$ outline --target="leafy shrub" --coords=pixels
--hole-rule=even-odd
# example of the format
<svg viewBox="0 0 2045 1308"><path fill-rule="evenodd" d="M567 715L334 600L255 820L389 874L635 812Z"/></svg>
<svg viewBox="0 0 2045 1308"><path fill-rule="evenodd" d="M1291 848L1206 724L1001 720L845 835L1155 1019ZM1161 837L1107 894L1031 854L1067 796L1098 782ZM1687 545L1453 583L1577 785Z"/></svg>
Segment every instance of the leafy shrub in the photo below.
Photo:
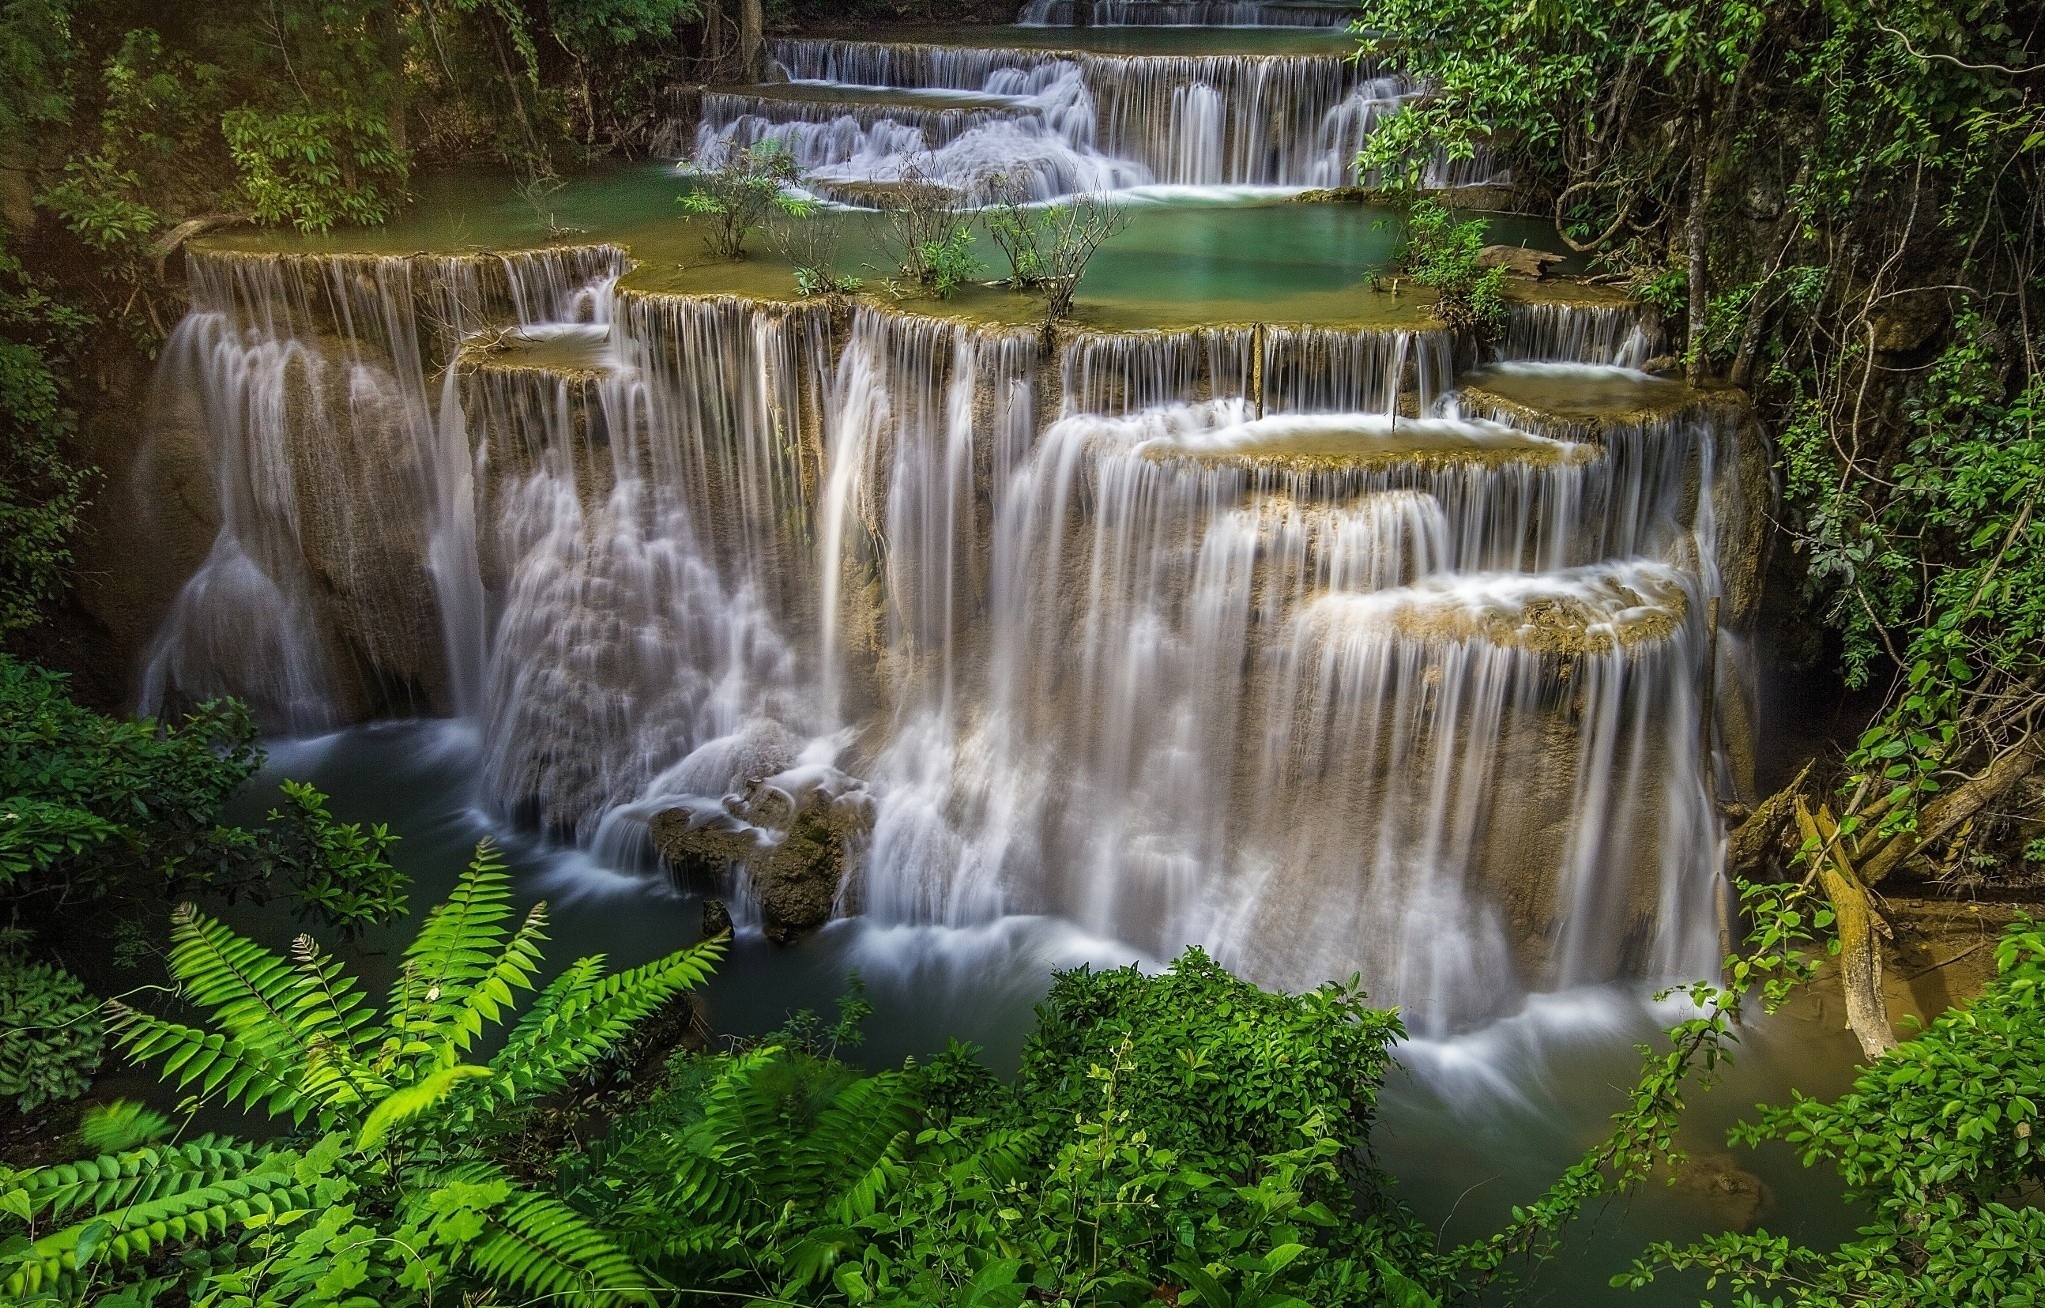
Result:
<svg viewBox="0 0 2045 1308"><path fill-rule="evenodd" d="M1043 288L1048 290L1047 321L1054 322L1070 316L1074 294L1093 256L1108 239L1128 227L1128 212L1097 193L1076 196L1060 205L1028 206L1019 181L998 173L991 182L995 199L982 212L983 223L1010 265L1009 285L1016 290Z"/></svg>
<svg viewBox="0 0 2045 1308"><path fill-rule="evenodd" d="M72 1099L83 1093L101 1062L105 1045L104 1028L99 1015L100 1003L75 976L48 963L27 960L11 952L0 952L0 1097L10 1098L23 1113L49 1102Z"/></svg>
<svg viewBox="0 0 2045 1308"><path fill-rule="evenodd" d="M604 975L601 957L582 958L542 991L486 1064L468 1060L487 1027L502 1020L539 971L546 914L542 904L513 929L509 876L487 843L410 945L382 1013L372 1009L356 981L306 936L280 957L187 907L175 916L171 968L186 999L212 1016L210 1031L114 1004L117 1037L134 1059L163 1059L165 1079L205 1099L280 1118L285 1135L259 1144L207 1136L176 1145L145 1144L74 1164L0 1174L0 1236L9 1240L0 1289L13 1300L50 1293L86 1301L116 1285L151 1293L159 1253L181 1253L194 1303L398 1303L495 1295L514 1301L557 1298L595 1306L647 1300L650 1285L616 1244L562 1202L504 1167L497 1155L520 1109L562 1088L654 1012L708 975L723 946L714 940L623 973ZM149 1122L99 1122L98 1139L149 1138Z"/></svg>
<svg viewBox="0 0 2045 1308"><path fill-rule="evenodd" d="M1845 1199L1869 1215L1857 1238L1832 1251L1815 1250L1764 1232L1716 1235L1685 1246L1660 1243L1614 1284L1645 1285L1665 1270L1699 1269L1730 1285L1744 1305L1784 1291L1809 1308L1845 1308L1849 1305L2033 1304L2045 1296L2045 1210L2035 1204L2045 1173L2037 1137L2040 1099L2045 1097L2045 932L2025 920L2008 930L1997 945L1998 979L1970 1007L1950 1012L1858 1075L1851 1092L1830 1103L1798 1096L1787 1106L1765 1107L1757 1121L1734 1129L1734 1142L1784 1141L1800 1151L1806 1166L1829 1161L1847 1186Z"/></svg>
<svg viewBox="0 0 2045 1308"><path fill-rule="evenodd" d="M838 223L818 218L820 206L808 199L782 203L770 226L770 235L776 250L791 264L799 295L807 296L849 294L861 288L861 279L838 272L838 255L842 232Z"/></svg>
<svg viewBox="0 0 2045 1308"><path fill-rule="evenodd" d="M70 544L92 473L67 457L64 446L75 424L60 380L90 317L52 297L48 287L0 248L0 637L33 625L64 586L72 558Z"/></svg>
<svg viewBox="0 0 2045 1308"><path fill-rule="evenodd" d="M104 717L68 699L62 676L0 654L0 807L20 817L0 825L0 890L17 895L46 892L75 898L106 894L127 875L149 875L163 884L237 886L253 877L250 835L220 825L222 807L261 762L251 721L237 705L205 706L178 725Z"/></svg>
<svg viewBox="0 0 2045 1308"><path fill-rule="evenodd" d="M764 140L742 149L728 149L720 163L711 168L698 167L692 174L696 186L678 201L687 212L710 218L703 240L713 257L729 260L744 258L746 239L777 211L792 217L807 215L813 202L782 195L783 189L799 181L802 172L781 141Z"/></svg>
<svg viewBox="0 0 2045 1308"><path fill-rule="evenodd" d="M337 222L374 225L388 218L403 199L410 158L393 139L388 120L350 105L342 108L298 109L270 112L247 106L227 111L220 122L239 176L239 186L258 222L289 223L304 232L325 232Z"/></svg>
<svg viewBox="0 0 2045 1308"><path fill-rule="evenodd" d="M1331 987L1299 997L1259 992L1192 950L1164 975L1080 971L1060 976L1026 1047L1016 1084L1005 1087L959 1045L932 1061L868 1075L780 1037L730 1056L678 1059L661 1094L619 1122L594 1156L563 1162L576 1179L571 1197L674 1283L809 1303L933 1305L1171 1301L1208 1304L1373 1304L1407 1280L1398 1268L1426 1235L1380 1197L1360 1161L1397 1017L1367 1008L1356 991Z"/></svg>
<svg viewBox="0 0 2045 1308"><path fill-rule="evenodd" d="M312 786L287 780L280 786L290 806L270 811L265 843L269 855L292 881L294 903L301 914L315 916L339 929L344 938L352 938L368 926L390 921L405 912L404 891L410 879L393 867L386 855L397 838L381 823L364 830L360 824L336 822L326 808L326 796Z"/></svg>
<svg viewBox="0 0 2045 1308"><path fill-rule="evenodd" d="M251 721L238 704L205 705L177 726L102 716L68 699L63 676L0 655L0 812L0 893L22 903L199 889L260 895L288 886L302 910L351 935L403 912L404 877L388 862L389 831L334 821L317 789L294 782L283 783L287 803L252 831L222 823L224 806L261 763Z"/></svg>
<svg viewBox="0 0 2045 1308"><path fill-rule="evenodd" d="M1481 220L1458 221L1446 207L1430 199L1414 204L1407 213L1397 259L1415 281L1436 291L1436 315L1449 327L1491 332L1502 327L1507 311L1502 292L1506 274L1504 268L1484 268L1479 259L1487 224Z"/></svg>
<svg viewBox="0 0 2045 1308"><path fill-rule="evenodd" d="M912 161L886 190L883 210L885 218L884 244L903 277L912 284L946 299L981 270L972 253L971 228L961 209L961 196L955 188L937 179L923 161Z"/></svg>
<svg viewBox="0 0 2045 1308"><path fill-rule="evenodd" d="M916 262L920 265L918 280L942 299L950 299L957 290L981 271L981 265L972 252L972 232L968 226L960 223L940 238L924 242L918 249Z"/></svg>

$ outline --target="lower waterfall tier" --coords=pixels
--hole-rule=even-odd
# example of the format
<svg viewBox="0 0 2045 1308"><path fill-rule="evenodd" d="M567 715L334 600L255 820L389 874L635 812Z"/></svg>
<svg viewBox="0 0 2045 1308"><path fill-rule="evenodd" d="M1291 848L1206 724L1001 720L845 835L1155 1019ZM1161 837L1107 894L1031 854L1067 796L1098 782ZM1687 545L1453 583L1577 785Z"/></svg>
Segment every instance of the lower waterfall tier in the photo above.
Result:
<svg viewBox="0 0 2045 1308"><path fill-rule="evenodd" d="M1735 637L1713 638L1719 597L1750 589L1736 474L1747 463L1739 408L1626 373L1629 407L1543 416L1507 364L1468 396L1455 390L1450 339L1439 331L1251 326L1137 334L1024 332L886 309L620 293L621 256L587 250L460 260L195 255L195 307L164 356L154 466L207 469L216 519L150 649L143 693L154 710L233 692L291 732L385 713L456 712L480 727L482 798L496 811L624 861L662 848L732 862L739 899L775 930L824 904L891 922L965 925L1016 912L1050 912L1161 954L1193 941L1265 981L1300 986L1356 971L1423 1032L1480 1020L1528 989L1705 967L1716 949L1716 834L1700 720L1704 679L1736 666ZM1605 307L1590 327L1551 314L1550 335L1623 338Z"/></svg>

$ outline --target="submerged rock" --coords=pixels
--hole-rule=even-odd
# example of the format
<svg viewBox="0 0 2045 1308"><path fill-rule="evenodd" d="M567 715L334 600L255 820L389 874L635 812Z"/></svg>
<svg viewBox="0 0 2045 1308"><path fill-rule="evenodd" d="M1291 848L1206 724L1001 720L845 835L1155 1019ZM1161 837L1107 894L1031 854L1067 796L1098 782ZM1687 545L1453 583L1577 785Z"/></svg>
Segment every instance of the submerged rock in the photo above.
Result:
<svg viewBox="0 0 2045 1308"><path fill-rule="evenodd" d="M851 852L871 828L871 805L863 786L833 769L797 769L751 782L743 794L726 795L720 808L703 804L665 809L650 820L652 840L664 859L677 870L745 875L759 908L764 935L783 945L827 923L841 897ZM727 927L730 920L720 900L705 903L705 933L712 933L711 903L716 905Z"/></svg>
<svg viewBox="0 0 2045 1308"><path fill-rule="evenodd" d="M1480 265L1486 268L1502 267L1513 273L1537 279L1542 278L1548 266L1562 262L1562 256L1549 251L1520 246L1488 245L1479 250L1478 259Z"/></svg>

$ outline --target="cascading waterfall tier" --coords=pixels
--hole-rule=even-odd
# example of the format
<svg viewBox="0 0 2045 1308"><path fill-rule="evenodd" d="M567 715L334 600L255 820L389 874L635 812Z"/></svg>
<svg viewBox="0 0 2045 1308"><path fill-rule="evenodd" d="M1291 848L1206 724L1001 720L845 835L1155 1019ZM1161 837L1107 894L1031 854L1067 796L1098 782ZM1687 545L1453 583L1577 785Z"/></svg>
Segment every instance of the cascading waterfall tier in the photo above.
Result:
<svg viewBox="0 0 2045 1308"><path fill-rule="evenodd" d="M495 257L191 255L193 302L159 373L159 440L197 440L214 472L220 531L151 648L142 693L153 710L232 692L288 732L396 713L459 713L477 726L485 804L617 864L645 858L649 820L666 813L767 850L787 835L770 823L819 797L848 813L844 905L886 922L966 926L1014 913L1053 913L1160 955L1195 941L1261 981L1300 987L1356 971L1419 1032L1451 1031L1510 1009L1527 990L1706 969L1717 952L1714 779L1699 717L1719 598L1735 589L1720 526L1734 486L1736 410L1614 364L1654 330L1616 307L1519 317L1497 365L1459 380L1448 332L1262 324L1126 333L993 327L891 306L621 291L625 251L592 246Z"/></svg>
<svg viewBox="0 0 2045 1308"><path fill-rule="evenodd" d="M1318 3L1312 0L1141 0L1027 0L1016 21L1025 26L1081 26L1104 27L1129 26L1282 27L1343 28L1355 18L1354 6L1342 2Z"/></svg>
<svg viewBox="0 0 2045 1308"><path fill-rule="evenodd" d="M1331 187L1353 182L1353 160L1374 126L1413 94L1413 86L1397 75L1378 73L1343 54L1138 55L805 39L775 42L775 66L790 82L705 94L694 151L698 161L715 161L731 148L780 141L809 176L804 185L833 199L871 201L862 189L897 181L910 166L961 191L969 203L985 203L998 173L1034 200L1149 185Z"/></svg>

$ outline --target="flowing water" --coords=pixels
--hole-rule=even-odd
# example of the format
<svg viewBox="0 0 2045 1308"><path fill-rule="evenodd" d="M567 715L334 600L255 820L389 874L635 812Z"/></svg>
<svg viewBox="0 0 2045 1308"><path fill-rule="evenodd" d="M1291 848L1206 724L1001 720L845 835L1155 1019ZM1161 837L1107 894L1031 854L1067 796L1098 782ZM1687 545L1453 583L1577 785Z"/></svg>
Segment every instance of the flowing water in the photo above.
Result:
<svg viewBox="0 0 2045 1308"><path fill-rule="evenodd" d="M693 938L696 888L658 870L648 827L660 812L780 840L739 797L761 791L855 815L837 922L791 952L766 947L743 867L728 880L742 945L712 997L720 1027L755 1031L862 971L883 1001L879 1060L965 1034L1010 1059L1028 1008L1060 965L1166 958L1195 943L1262 984L1300 988L1353 973L1414 1032L1385 1145L1389 1162L1460 1150L1451 1169L1419 1168L1416 1198L1444 1215L1487 1165L1478 1140L1539 1140L1469 1212L1493 1215L1595 1130L1658 984L1709 975L1722 948L1719 796L1739 788L1750 743L1741 625L1759 566L1752 528L1767 499L1740 404L1637 372L1661 347L1653 314L1596 290L1521 295L1490 357L1431 323L1426 298L1371 282L1392 241L1377 212L1212 189L1339 184L1362 136L1412 90L1295 34L1088 35L1085 48L1031 40L781 41L774 56L791 81L706 95L696 141L702 155L773 134L797 150L822 195L930 161L969 198L990 165L1025 172L1038 196L1114 189L1136 217L1088 273L1075 326L1040 332L1025 297L977 286L951 304L873 294L850 304L793 297L783 261L705 266L668 169L614 175L522 216L466 181L410 226L370 240L215 242L190 254L192 305L159 366L151 457L209 469L211 538L162 616L139 679L145 710L238 694L282 740L274 767L332 788L342 811L394 820L429 894L479 833L511 845L527 892L563 901L566 935L635 960ZM878 255L873 214L827 214L852 266ZM1629 1223L1590 1267L1644 1230L1701 1222L1700 1201ZM1230 5L1121 6L1181 11L1172 21L1251 21Z"/></svg>
<svg viewBox="0 0 2045 1308"><path fill-rule="evenodd" d="M765 86L713 89L702 96L692 150L697 159L715 161L731 150L772 140L790 153L808 174L803 186L825 198L862 204L874 186L898 182L909 172L950 185L972 203L985 203L1000 180L1030 200L1158 187L1342 187L1358 181L1353 161L1375 125L1419 92L1409 78L1358 60L1346 43L1292 40L1255 53L1215 53L1190 40L1099 39L1090 31L1080 47L949 43L939 31L930 40L788 39L773 44L774 80ZM1470 185L1499 180L1490 160L1451 161L1444 155L1431 165L1430 185Z"/></svg>

